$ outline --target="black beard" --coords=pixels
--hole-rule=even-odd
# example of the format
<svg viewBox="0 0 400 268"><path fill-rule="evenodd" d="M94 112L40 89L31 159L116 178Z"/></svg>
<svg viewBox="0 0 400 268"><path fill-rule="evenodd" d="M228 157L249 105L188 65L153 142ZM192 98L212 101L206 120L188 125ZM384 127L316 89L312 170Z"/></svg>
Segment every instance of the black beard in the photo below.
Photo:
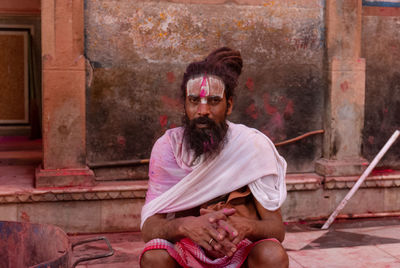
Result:
<svg viewBox="0 0 400 268"><path fill-rule="evenodd" d="M183 119L184 127L184 140L189 147L189 148L193 150L195 154L195 158L203 154L207 154L207 156L212 157L216 156L222 149L225 143L226 134L228 129L228 125L224 119L222 123L217 123L211 119L207 117L201 117L191 120L185 115ZM195 124L205 124L208 126L205 128L197 128Z"/></svg>

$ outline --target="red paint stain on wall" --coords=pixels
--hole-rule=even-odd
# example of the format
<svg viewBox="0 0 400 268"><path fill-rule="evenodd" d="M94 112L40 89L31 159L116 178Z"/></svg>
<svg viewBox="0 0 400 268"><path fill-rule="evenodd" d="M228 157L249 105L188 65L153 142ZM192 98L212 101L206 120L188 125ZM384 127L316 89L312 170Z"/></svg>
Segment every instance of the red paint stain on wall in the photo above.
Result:
<svg viewBox="0 0 400 268"><path fill-rule="evenodd" d="M166 126L168 121L168 117L165 115L161 115L159 118L159 120L161 127L165 127Z"/></svg>
<svg viewBox="0 0 400 268"><path fill-rule="evenodd" d="M175 108L180 107L181 102L179 101L181 100L171 98L167 96L161 96L161 100L165 105L170 107L171 108Z"/></svg>
<svg viewBox="0 0 400 268"><path fill-rule="evenodd" d="M269 97L268 93L264 93L266 94L263 94L264 107L266 112L267 112L267 114L271 115L277 112L277 108L271 105L270 105L269 101Z"/></svg>
<svg viewBox="0 0 400 268"><path fill-rule="evenodd" d="M344 82L340 84L340 85L342 92L346 92L349 88L349 85L347 81Z"/></svg>
<svg viewBox="0 0 400 268"><path fill-rule="evenodd" d="M22 212L21 215L21 221L24 222L30 222L30 218L28 214L26 212Z"/></svg>
<svg viewBox="0 0 400 268"><path fill-rule="evenodd" d="M284 127L284 122L281 115L278 113L274 113L274 114L271 119L270 123L276 128L279 129L283 129Z"/></svg>
<svg viewBox="0 0 400 268"><path fill-rule="evenodd" d="M125 146L126 144L126 138L122 136L118 136L117 139L118 144Z"/></svg>
<svg viewBox="0 0 400 268"><path fill-rule="evenodd" d="M176 79L176 78L173 72L167 72L166 77L167 75L167 80L169 83L173 83Z"/></svg>
<svg viewBox="0 0 400 268"><path fill-rule="evenodd" d="M257 109L254 103L253 103L249 105L246 110L246 114L253 118L253 119L257 119L258 118L258 114Z"/></svg>
<svg viewBox="0 0 400 268"><path fill-rule="evenodd" d="M248 78L247 83L246 81L246 86L248 90L252 92L253 90L254 92L254 82L252 78Z"/></svg>
<svg viewBox="0 0 400 268"><path fill-rule="evenodd" d="M277 112L276 111L271 117L267 123L261 128L261 131L273 141L279 140L278 141L286 139L285 122L283 117L281 113Z"/></svg>
<svg viewBox="0 0 400 268"><path fill-rule="evenodd" d="M285 106L284 116L285 118L289 117L294 113L293 102L294 101L290 100L287 103L286 108Z"/></svg>
<svg viewBox="0 0 400 268"><path fill-rule="evenodd" d="M374 136L369 136L368 138L368 142L371 144L374 144Z"/></svg>

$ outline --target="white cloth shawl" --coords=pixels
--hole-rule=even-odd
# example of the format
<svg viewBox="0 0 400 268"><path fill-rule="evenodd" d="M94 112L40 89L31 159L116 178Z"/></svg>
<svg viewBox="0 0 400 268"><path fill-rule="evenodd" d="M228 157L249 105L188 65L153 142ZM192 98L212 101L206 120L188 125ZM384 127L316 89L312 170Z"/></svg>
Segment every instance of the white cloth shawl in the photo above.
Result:
<svg viewBox="0 0 400 268"><path fill-rule="evenodd" d="M231 192L247 185L254 196L263 207L273 211L279 208L286 198L286 186L285 182L286 162L278 153L273 144L264 134L255 129L249 128L243 125L228 122L229 126L227 141L219 155L211 160L206 160L192 167L193 153L188 150L183 142L183 128L169 129L156 143L153 148L150 163L149 178L149 187L145 204L142 209L141 218L141 228L148 217L160 213L168 213L181 211L201 205L214 198Z"/></svg>

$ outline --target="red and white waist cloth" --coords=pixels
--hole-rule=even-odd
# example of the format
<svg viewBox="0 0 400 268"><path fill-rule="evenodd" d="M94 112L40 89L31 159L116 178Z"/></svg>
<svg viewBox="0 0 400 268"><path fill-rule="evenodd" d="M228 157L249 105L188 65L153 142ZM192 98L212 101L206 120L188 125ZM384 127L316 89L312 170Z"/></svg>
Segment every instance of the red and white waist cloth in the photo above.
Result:
<svg viewBox="0 0 400 268"><path fill-rule="evenodd" d="M232 257L225 256L221 258L213 259L207 256L203 248L198 245L188 238L185 238L174 244L164 239L154 239L146 243L143 251L140 257L139 263L144 253L149 250L162 249L167 250L170 256L176 260L179 265L185 268L236 268L240 267L245 261L252 248L259 243L265 241L273 241L279 243L279 241L273 238L260 240L255 242L254 243L247 239L242 240L237 246L237 250Z"/></svg>

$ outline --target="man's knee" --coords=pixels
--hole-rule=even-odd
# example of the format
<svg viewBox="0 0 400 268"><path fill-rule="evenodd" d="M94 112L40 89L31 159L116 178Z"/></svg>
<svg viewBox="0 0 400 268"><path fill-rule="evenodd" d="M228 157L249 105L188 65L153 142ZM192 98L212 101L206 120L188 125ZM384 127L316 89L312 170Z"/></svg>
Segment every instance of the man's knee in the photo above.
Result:
<svg viewBox="0 0 400 268"><path fill-rule="evenodd" d="M144 268L149 267L179 267L179 266L176 261L172 258L166 250L162 249L156 249L152 250L149 250L144 253L141 258L141 260L140 267Z"/></svg>
<svg viewBox="0 0 400 268"><path fill-rule="evenodd" d="M280 243L273 241L263 241L254 246L250 252L247 261L248 267L288 267L289 263L288 256L285 250Z"/></svg>

